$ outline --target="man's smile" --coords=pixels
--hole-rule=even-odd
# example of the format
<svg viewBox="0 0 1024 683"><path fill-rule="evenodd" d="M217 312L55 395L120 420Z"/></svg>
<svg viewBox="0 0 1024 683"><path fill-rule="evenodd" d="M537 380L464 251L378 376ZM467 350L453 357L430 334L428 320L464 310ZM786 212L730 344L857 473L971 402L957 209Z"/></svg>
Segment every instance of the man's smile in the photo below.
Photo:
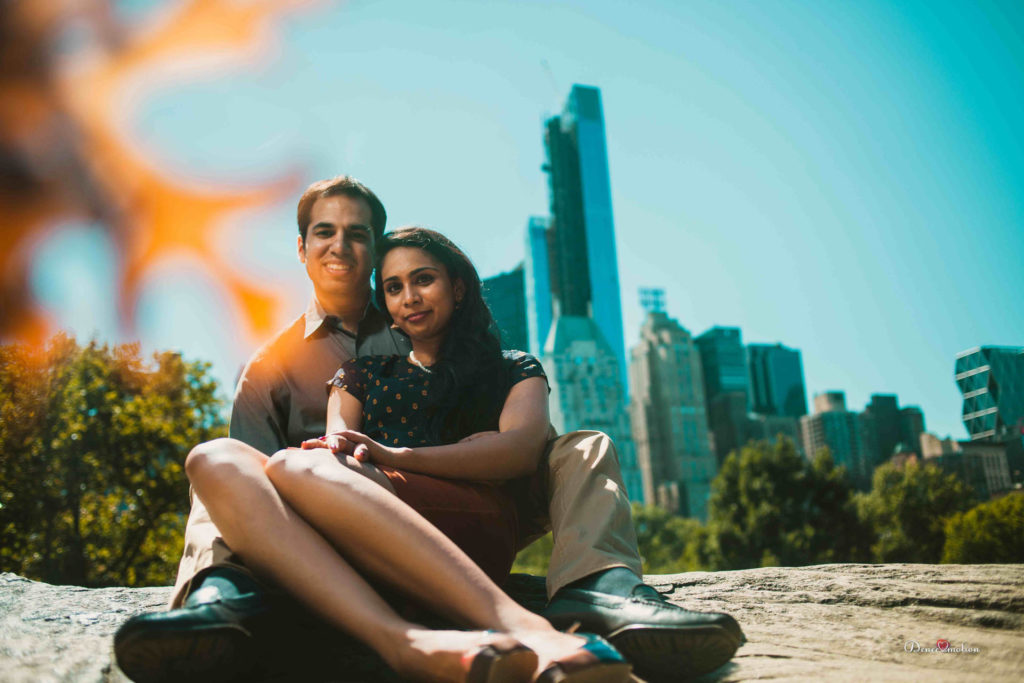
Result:
<svg viewBox="0 0 1024 683"><path fill-rule="evenodd" d="M340 262L332 261L324 264L324 269L330 273L346 273L352 270L355 265L349 262Z"/></svg>

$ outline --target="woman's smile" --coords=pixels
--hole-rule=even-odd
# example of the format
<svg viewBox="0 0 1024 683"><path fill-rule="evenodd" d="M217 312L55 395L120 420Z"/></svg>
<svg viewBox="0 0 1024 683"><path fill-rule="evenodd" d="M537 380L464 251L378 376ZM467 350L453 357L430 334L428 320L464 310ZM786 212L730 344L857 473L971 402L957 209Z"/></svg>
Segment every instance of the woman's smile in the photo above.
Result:
<svg viewBox="0 0 1024 683"><path fill-rule="evenodd" d="M408 314L405 318L405 322L415 324L423 321L432 312L428 310L426 311L419 311L414 313Z"/></svg>

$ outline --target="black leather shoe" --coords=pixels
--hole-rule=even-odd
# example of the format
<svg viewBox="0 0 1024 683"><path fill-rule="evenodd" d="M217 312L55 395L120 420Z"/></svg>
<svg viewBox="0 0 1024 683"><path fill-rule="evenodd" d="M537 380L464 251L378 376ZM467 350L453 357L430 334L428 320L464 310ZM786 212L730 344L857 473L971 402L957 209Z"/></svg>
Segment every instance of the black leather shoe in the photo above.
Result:
<svg viewBox="0 0 1024 683"><path fill-rule="evenodd" d="M730 660L745 638L736 620L724 613L707 613L690 611L661 599L617 596L579 589L564 588L559 591L542 613L556 628L566 629L579 622L579 631L596 633L605 637L632 664L637 675L651 683L678 681L702 675L720 667Z"/></svg>
<svg viewBox="0 0 1024 683"><path fill-rule="evenodd" d="M189 596L186 606L168 611L143 614L130 618L119 628L114 637L114 650L118 666L135 683L168 683L172 681L195 681L201 683L250 679L257 660L254 633L266 621L271 609L266 600L257 592L226 599L215 586L201 588Z"/></svg>

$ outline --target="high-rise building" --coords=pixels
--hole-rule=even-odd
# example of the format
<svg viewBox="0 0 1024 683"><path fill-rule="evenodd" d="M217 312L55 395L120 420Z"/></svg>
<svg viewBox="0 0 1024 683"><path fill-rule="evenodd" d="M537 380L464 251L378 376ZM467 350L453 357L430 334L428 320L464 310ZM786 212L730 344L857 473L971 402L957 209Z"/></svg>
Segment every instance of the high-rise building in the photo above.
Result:
<svg viewBox="0 0 1024 683"><path fill-rule="evenodd" d="M749 403L749 382L746 355L739 328L716 326L697 337L695 341L701 358L709 429L711 430L713 447L719 463L723 462L730 452L742 446L746 440L746 415Z"/></svg>
<svg viewBox="0 0 1024 683"><path fill-rule="evenodd" d="M919 452L920 437L925 431L925 421L923 413L919 407L915 406L906 406L900 410L900 440L904 451Z"/></svg>
<svg viewBox="0 0 1024 683"><path fill-rule="evenodd" d="M891 456L901 442L901 415L897 396L886 394L872 394L869 402L864 412L871 416L878 450L878 455L883 461Z"/></svg>
<svg viewBox="0 0 1024 683"><path fill-rule="evenodd" d="M548 274L553 302L553 318L560 316L591 317L618 361L620 383L626 387L626 371L621 302L605 132L600 91L594 87L574 85L561 115L549 118L545 123L546 170L549 175L551 222L547 232L549 268ZM532 222L530 232L531 250L535 243ZM542 316L538 313L537 321L540 326Z"/></svg>
<svg viewBox="0 0 1024 683"><path fill-rule="evenodd" d="M550 222L547 218L535 216L530 218L527 224L524 269L527 326L528 330L528 351L538 357L542 356L553 318L551 283L549 265L549 228Z"/></svg>
<svg viewBox="0 0 1024 683"><path fill-rule="evenodd" d="M798 453L804 455L803 439L801 434L799 418L786 415L766 415L754 413L748 415L746 426L746 440L765 440L773 442L781 436L790 439L793 443Z"/></svg>
<svg viewBox="0 0 1024 683"><path fill-rule="evenodd" d="M955 362L955 379L963 397L962 419L972 440L1006 441L1012 438L1019 439L1024 432L1024 347L982 346L959 353Z"/></svg>
<svg viewBox="0 0 1024 683"><path fill-rule="evenodd" d="M920 452L920 435L924 432L925 426L923 413L916 405L900 408L897 396L885 394L872 394L863 414L867 426L872 430L877 456L881 461L889 460L896 451L906 454Z"/></svg>
<svg viewBox="0 0 1024 683"><path fill-rule="evenodd" d="M985 500L1008 491L1012 488L1011 472L1008 463L1006 444L982 440L972 441L955 441L949 438L941 439L924 431L920 436L920 449L924 463L936 464L948 473L953 474L972 488L976 497Z"/></svg>
<svg viewBox="0 0 1024 683"><path fill-rule="evenodd" d="M815 413L799 418L806 457L812 458L823 448L828 447L836 466L845 466L853 484L859 488L867 489L870 485L874 465L878 460L871 418L846 409L844 392L832 391L814 396Z"/></svg>
<svg viewBox="0 0 1024 683"><path fill-rule="evenodd" d="M638 462L642 474L645 499L673 512L706 520L711 481L717 470L717 464L710 448L705 413L703 381L699 354L688 331L660 310L649 310L641 330L640 341L631 351L631 407L632 427Z"/></svg>
<svg viewBox="0 0 1024 683"><path fill-rule="evenodd" d="M620 468L630 499L637 502L644 502L642 481L636 461L629 420L618 370L618 364L613 351L593 319L579 316L559 316L556 320L542 358L551 386L550 404L552 424L560 434L582 429L603 430L614 442L618 452Z"/></svg>
<svg viewBox="0 0 1024 683"><path fill-rule="evenodd" d="M710 401L720 393L729 392L741 392L749 399L749 383L746 353L742 343L740 328L715 326L696 338L696 343L700 353L703 368L706 400Z"/></svg>
<svg viewBox="0 0 1024 683"><path fill-rule="evenodd" d="M747 395L740 391L727 391L718 393L707 404L707 419L712 447L719 467L731 453L738 452L751 437L751 423L747 411Z"/></svg>
<svg viewBox="0 0 1024 683"><path fill-rule="evenodd" d="M500 333L503 349L528 350L529 346L526 313L526 300L523 265L521 264L512 270L486 279L482 281L482 294L491 312Z"/></svg>
<svg viewBox="0 0 1024 683"><path fill-rule="evenodd" d="M752 412L768 416L787 416L798 418L807 414L807 404L801 354L799 350L787 348L781 344L770 345L760 344L749 344L747 348L750 385L750 400Z"/></svg>

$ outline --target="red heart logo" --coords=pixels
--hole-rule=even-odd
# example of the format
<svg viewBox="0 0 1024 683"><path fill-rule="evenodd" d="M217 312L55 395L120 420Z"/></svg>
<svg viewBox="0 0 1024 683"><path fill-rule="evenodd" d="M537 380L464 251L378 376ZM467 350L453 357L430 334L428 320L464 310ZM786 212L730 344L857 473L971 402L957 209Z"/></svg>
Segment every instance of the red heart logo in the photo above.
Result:
<svg viewBox="0 0 1024 683"><path fill-rule="evenodd" d="M937 646L940 651L946 651L950 646L950 642L945 639L939 639L937 642Z"/></svg>

